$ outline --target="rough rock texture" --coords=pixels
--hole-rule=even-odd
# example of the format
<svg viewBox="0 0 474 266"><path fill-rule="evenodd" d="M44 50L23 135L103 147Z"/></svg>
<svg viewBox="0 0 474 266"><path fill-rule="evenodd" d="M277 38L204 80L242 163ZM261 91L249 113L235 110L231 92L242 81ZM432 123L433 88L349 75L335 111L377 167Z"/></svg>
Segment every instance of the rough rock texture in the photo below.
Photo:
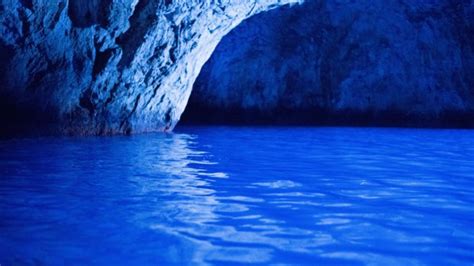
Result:
<svg viewBox="0 0 474 266"><path fill-rule="evenodd" d="M64 133L81 134L103 134L141 132L172 129L177 122L186 104L193 84L202 66L209 57L221 38L244 19L256 13L300 0L92 0L0 0L0 117L3 130L21 127L30 128L34 127L53 129Z"/></svg>
<svg viewBox="0 0 474 266"><path fill-rule="evenodd" d="M308 1L304 4L290 9L283 8L263 13L246 21L224 38L198 78L186 112L183 119L192 122L284 122L335 124L356 124L432 126L474 126L474 0L360 0L356 1L328 0L324 1Z"/></svg>

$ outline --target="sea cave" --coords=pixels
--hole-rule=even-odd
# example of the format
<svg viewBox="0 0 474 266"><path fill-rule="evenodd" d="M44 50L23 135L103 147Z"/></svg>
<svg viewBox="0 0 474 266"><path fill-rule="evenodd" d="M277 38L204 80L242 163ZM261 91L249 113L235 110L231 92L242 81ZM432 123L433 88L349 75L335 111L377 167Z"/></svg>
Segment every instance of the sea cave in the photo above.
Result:
<svg viewBox="0 0 474 266"><path fill-rule="evenodd" d="M474 261L474 133L474 0L148 0L0 0L0 265L270 265L472 265Z"/></svg>

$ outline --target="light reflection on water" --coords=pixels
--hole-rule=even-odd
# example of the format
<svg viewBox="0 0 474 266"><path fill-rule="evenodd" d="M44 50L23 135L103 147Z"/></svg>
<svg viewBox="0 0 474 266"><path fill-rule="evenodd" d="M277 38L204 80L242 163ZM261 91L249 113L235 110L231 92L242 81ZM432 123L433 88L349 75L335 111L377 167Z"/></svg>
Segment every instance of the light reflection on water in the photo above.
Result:
<svg viewBox="0 0 474 266"><path fill-rule="evenodd" d="M0 141L0 264L119 264L128 263L143 264L172 263L176 264L259 263L415 265L424 264L472 264L474 260L473 250L474 184L474 138L470 131L332 128L255 128L200 127L181 129L183 133L104 138L54 138Z"/></svg>

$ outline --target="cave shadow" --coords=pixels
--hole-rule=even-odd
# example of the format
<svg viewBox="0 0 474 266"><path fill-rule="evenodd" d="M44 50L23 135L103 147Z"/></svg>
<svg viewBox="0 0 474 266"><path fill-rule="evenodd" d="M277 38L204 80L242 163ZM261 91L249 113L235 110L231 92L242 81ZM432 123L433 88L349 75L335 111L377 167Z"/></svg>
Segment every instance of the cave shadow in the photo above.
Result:
<svg viewBox="0 0 474 266"><path fill-rule="evenodd" d="M258 14L246 20L224 37L202 70L194 85L189 101L180 121L179 125L260 125L347 126L416 127L452 128L474 128L474 98L473 81L469 76L469 68L458 65L454 57L445 59L446 74L435 72L435 65L440 62L426 63L426 57L432 54L451 52L438 47L437 40L412 40L419 27L434 22L415 12L407 12L407 20L398 22L391 7L378 6L387 13L378 16L363 14L364 4L353 4L341 10L336 23L329 5L321 1L310 1L299 6L283 7ZM446 0L446 6L437 7L451 11L443 19L448 20L449 27L454 26L455 7ZM344 91L344 83L350 81L356 70L367 76L352 80L353 89ZM467 44L463 34L448 35L462 48ZM437 100L426 95L433 93L443 97L442 87L448 87L447 100ZM374 36L359 37L362 27L368 27ZM394 26L400 27L401 33L384 33ZM348 100L343 98L347 91L356 95ZM461 97L462 101L449 100L450 94ZM461 51L460 55L469 59L473 54ZM414 49L396 47L401 45L417 45ZM377 77L376 71L389 73L382 77ZM468 107L463 109L459 106L467 103ZM439 112L436 105L444 106ZM375 60L369 57L375 52ZM401 96L401 100L389 100ZM436 79L432 84L422 85ZM426 5L427 11L434 8ZM444 30L434 28L433 32ZM270 97L278 98L271 102Z"/></svg>

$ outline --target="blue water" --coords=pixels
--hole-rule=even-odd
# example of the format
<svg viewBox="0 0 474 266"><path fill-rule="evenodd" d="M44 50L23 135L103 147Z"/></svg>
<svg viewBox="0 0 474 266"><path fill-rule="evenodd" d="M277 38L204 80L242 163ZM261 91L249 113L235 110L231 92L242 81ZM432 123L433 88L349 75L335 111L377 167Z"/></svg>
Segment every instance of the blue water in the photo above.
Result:
<svg viewBox="0 0 474 266"><path fill-rule="evenodd" d="M92 264L127 265L276 263L291 264L372 265L472 265L474 261L474 131L346 128L295 128L184 127L171 134L152 134L127 137L79 138L49 138L0 141L0 262L2 266L15 264L78 265Z"/></svg>

